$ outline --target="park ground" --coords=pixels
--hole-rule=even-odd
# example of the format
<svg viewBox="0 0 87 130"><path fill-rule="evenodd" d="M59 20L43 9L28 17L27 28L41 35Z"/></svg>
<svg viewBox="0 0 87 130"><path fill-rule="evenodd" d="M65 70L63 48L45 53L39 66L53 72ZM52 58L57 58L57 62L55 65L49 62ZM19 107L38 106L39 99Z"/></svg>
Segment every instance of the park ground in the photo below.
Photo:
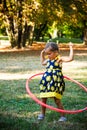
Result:
<svg viewBox="0 0 87 130"><path fill-rule="evenodd" d="M42 65L41 67L40 58L40 52L43 48L44 47L44 43L37 43L39 44L34 43L33 46L30 46L26 48L19 49L19 50L15 48L11 50L10 46L7 46L7 44L3 44L0 49L0 107L0 129L3 130L87 130L87 111L77 114L67 114L66 116L67 118L67 122L63 123L59 123L58 121L59 117L59 113L49 110L47 110L47 112L46 117L44 121L40 122L37 121L37 116L40 112L40 106L35 103L26 92L26 81L31 75L46 71L45 70L45 69ZM64 75L65 75L78 81L87 87L87 46L81 45L74 45L74 59L72 62L63 64L63 69ZM62 101L64 105L65 109L75 110L76 109L81 109L85 107L87 107L87 93L85 92L79 87L75 84L69 81L66 81L66 89L65 94ZM37 90L38 86L38 77L32 82L31 83L31 89L33 93L37 95L39 94L39 90ZM64 45L60 44L60 54L66 56L64 55L68 55L69 51L68 45ZM52 103L51 101L51 105L55 105Z"/></svg>
<svg viewBox="0 0 87 130"><path fill-rule="evenodd" d="M24 48L19 49L15 48L12 49L10 44L8 40L0 40L0 52L4 52L13 51L20 51L33 50L42 50L44 47L46 43L44 42L33 42L32 46L28 46ZM87 45L84 45L84 42L83 44L79 43L81 44L76 44L75 42L74 46L74 50L87 50ZM69 50L68 44L61 43L63 44L59 43L59 46L60 50Z"/></svg>

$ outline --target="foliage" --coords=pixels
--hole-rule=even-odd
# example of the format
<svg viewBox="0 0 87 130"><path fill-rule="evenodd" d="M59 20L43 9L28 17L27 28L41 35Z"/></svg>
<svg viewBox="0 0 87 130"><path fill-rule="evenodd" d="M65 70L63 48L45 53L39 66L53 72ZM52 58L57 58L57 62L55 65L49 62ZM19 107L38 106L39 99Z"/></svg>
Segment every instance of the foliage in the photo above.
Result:
<svg viewBox="0 0 87 130"><path fill-rule="evenodd" d="M67 2L64 0L53 0L55 1L49 0L6 0L2 0L0 4L0 16L1 26L5 27L11 43L12 47L18 46L18 48L24 47L28 44L32 45L33 38L37 40L39 40L41 36L43 40L44 38L44 36L47 35L50 37L54 38L54 33L55 33L62 36L62 35L66 35L65 34L70 37L75 37L77 33L80 33L76 36L79 37L79 36L83 38L84 38L85 45L87 42L87 9L86 11L87 5L87 1L85 0L70 0Z"/></svg>

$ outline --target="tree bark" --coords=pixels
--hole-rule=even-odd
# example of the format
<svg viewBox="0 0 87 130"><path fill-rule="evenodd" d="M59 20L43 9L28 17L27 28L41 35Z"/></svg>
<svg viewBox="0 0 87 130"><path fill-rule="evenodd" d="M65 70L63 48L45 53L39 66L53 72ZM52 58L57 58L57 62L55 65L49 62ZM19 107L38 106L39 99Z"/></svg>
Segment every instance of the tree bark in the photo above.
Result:
<svg viewBox="0 0 87 130"><path fill-rule="evenodd" d="M22 35L22 46L25 47L26 46L27 36L28 35L27 32L28 29L27 22L25 22L24 31Z"/></svg>
<svg viewBox="0 0 87 130"><path fill-rule="evenodd" d="M29 35L28 40L30 47L32 45L33 41L34 28L34 26L29 26Z"/></svg>
<svg viewBox="0 0 87 130"><path fill-rule="evenodd" d="M47 26L47 21L44 22L46 23L41 24L39 28L36 28L35 33L35 38L37 41L41 39L40 38L42 35L42 33Z"/></svg>
<svg viewBox="0 0 87 130"><path fill-rule="evenodd" d="M18 33L17 44L18 48L21 48L22 36L22 1L20 0L18 2L19 11L18 9Z"/></svg>
<svg viewBox="0 0 87 130"><path fill-rule="evenodd" d="M84 44L87 45L87 28L85 28L84 31Z"/></svg>

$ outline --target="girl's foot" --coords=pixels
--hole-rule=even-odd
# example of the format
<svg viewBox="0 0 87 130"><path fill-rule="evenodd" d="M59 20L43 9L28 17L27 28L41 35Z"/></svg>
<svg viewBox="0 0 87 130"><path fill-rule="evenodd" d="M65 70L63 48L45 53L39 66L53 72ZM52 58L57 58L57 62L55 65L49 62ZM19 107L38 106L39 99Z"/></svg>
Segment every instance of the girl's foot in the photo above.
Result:
<svg viewBox="0 0 87 130"><path fill-rule="evenodd" d="M43 120L44 119L44 115L43 114L39 114L38 116L38 120Z"/></svg>
<svg viewBox="0 0 87 130"><path fill-rule="evenodd" d="M61 116L59 120L57 121L62 122L63 122L67 120L67 118L62 116L62 118Z"/></svg>

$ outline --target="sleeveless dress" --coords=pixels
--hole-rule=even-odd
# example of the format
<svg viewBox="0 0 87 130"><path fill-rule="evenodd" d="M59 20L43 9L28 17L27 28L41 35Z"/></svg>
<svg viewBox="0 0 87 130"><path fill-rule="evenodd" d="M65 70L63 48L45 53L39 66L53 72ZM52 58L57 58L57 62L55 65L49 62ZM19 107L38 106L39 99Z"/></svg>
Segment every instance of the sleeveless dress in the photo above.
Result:
<svg viewBox="0 0 87 130"><path fill-rule="evenodd" d="M58 99L61 99L64 91L65 89L65 84L62 72L62 64L60 63L55 62L57 61L59 57L58 56L53 60L48 60L47 63L46 72L44 73L40 82L40 98L49 98L54 97Z"/></svg>

